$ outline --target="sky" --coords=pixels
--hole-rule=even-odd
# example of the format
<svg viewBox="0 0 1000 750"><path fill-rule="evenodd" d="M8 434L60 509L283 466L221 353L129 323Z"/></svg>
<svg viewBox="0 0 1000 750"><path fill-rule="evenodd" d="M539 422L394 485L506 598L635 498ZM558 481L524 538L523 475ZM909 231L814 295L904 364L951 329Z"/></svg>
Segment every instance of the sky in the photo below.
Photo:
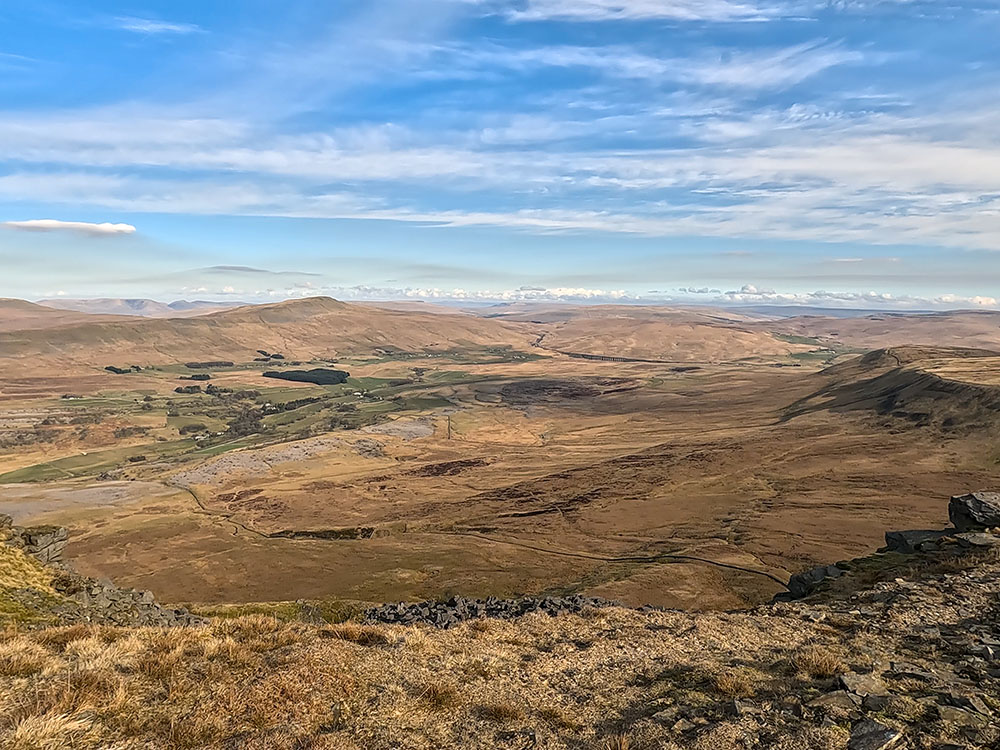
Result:
<svg viewBox="0 0 1000 750"><path fill-rule="evenodd" d="M1000 0L307 0L215 2L200 0L5 0L0 6L0 295L25 298L113 296L258 301L325 294L344 299L425 299L468 304L523 301L791 304L889 309L997 308L1000 287Z"/></svg>

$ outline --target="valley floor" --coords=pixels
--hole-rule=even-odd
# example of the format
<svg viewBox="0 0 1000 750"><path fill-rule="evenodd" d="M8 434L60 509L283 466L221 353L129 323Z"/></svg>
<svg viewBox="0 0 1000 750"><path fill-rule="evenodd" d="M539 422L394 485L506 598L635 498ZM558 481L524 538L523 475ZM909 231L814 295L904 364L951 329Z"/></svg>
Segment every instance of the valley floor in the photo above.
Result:
<svg viewBox="0 0 1000 750"><path fill-rule="evenodd" d="M380 358L343 363L354 375L345 386L274 385L249 365L216 372L211 383L232 392L254 388L255 403L290 404L264 419L265 431L242 438L185 439L178 430L191 423L223 426L231 408L221 397L171 394L179 376L173 369L42 383L48 394L19 395L10 382L1 417L9 423L54 422L58 440L22 447L8 457L0 508L21 523L54 523L71 528L70 560L81 572L157 593L162 600L206 605L296 599L378 601L440 597L584 593L625 602L691 609L744 607L768 600L797 569L862 554L880 545L882 529L894 525L939 527L941 496L991 485L994 455L975 435L947 434L869 409L809 408L789 419L788 409L829 383L817 365L784 360L698 365L604 362L557 356L483 363L457 355L449 360ZM355 419L357 429L330 429L330 419ZM55 394L90 388L85 398L63 400Z"/></svg>

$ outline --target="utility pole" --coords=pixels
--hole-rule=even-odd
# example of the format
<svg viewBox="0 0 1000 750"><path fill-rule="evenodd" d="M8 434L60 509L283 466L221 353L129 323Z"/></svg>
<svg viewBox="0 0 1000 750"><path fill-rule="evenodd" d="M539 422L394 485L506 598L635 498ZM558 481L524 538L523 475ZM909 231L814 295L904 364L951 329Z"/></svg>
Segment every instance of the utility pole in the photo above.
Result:
<svg viewBox="0 0 1000 750"><path fill-rule="evenodd" d="M447 439L450 441L452 438L452 426L451 415L447 415Z"/></svg>

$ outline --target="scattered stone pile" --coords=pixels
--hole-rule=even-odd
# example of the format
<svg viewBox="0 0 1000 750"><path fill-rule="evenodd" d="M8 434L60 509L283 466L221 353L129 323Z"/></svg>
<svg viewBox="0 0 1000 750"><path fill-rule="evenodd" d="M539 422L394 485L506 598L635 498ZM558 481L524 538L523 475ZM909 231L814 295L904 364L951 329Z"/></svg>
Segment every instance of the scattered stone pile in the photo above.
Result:
<svg viewBox="0 0 1000 750"><path fill-rule="evenodd" d="M1000 747L1000 648L1000 605L997 598L997 566L994 562L956 573L930 576L918 581L899 579L883 582L844 598L834 598L822 603L791 602L772 605L768 611L782 615L790 614L818 624L830 623L845 632L865 632L868 651L852 653L855 670L840 673L829 680L825 693L805 700L797 711L806 718L834 717L851 722L852 732L848 750L887 750L891 748L932 747L917 740L945 732L953 737L952 744L933 744L934 748ZM912 716L911 736L883 724L883 716Z"/></svg>
<svg viewBox="0 0 1000 750"><path fill-rule="evenodd" d="M53 526L15 527L10 515L0 514L0 541L23 552L54 571L52 588L66 599L52 606L50 599L39 592L25 589L8 592L20 604L42 606L60 622L68 624L83 622L135 627L148 626L163 627L204 624L205 620L192 614L184 608L168 608L157 603L151 592L120 588L109 581L86 577L76 573L63 563L62 557L69 535L66 528Z"/></svg>
<svg viewBox="0 0 1000 750"><path fill-rule="evenodd" d="M69 623L84 622L134 627L164 627L202 625L207 621L191 613L185 608L170 608L158 604L152 592L120 588L109 581L90 578L67 572L56 577L52 584L55 590L71 599L73 603L60 610L61 619Z"/></svg>
<svg viewBox="0 0 1000 750"><path fill-rule="evenodd" d="M567 597L526 598L505 600L492 597L485 599L454 597L446 601L430 601L419 603L398 603L385 605L365 611L365 620L369 623L385 623L409 625L416 624L428 624L445 630L465 621L483 618L512 620L530 613L540 612L551 616L578 613L585 609L617 606L621 604L598 598L575 595Z"/></svg>

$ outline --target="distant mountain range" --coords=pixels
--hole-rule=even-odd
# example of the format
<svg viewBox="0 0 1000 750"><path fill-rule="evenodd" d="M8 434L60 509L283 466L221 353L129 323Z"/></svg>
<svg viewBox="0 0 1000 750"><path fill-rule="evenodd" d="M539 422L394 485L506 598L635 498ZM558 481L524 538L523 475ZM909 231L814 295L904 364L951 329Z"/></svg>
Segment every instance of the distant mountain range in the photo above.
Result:
<svg viewBox="0 0 1000 750"><path fill-rule="evenodd" d="M246 304L242 302L229 303L199 300L192 301L184 300L164 303L149 299L136 298L132 299L113 298L80 299L60 298L38 300L37 304L52 308L99 315L125 315L160 318L173 317L186 317L239 306Z"/></svg>

